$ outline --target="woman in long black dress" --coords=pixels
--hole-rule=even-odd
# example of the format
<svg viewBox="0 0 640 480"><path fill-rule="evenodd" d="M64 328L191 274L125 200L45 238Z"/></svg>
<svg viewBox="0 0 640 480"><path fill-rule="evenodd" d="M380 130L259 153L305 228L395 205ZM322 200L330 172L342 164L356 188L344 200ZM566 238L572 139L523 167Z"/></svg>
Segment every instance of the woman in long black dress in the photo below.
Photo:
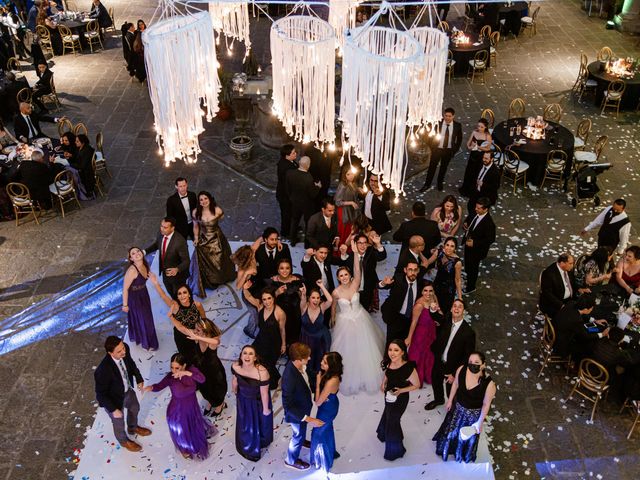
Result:
<svg viewBox="0 0 640 480"><path fill-rule="evenodd" d="M225 398L228 386L224 368L217 354L217 349L220 344L221 331L212 321L206 318L202 318L196 325L192 335L187 336L189 339L195 341L197 345L195 359L195 364L205 377L205 383L198 384L198 388L205 399L209 403L209 407L205 410L204 414L208 416L216 417L220 415L223 409L226 407Z"/></svg>
<svg viewBox="0 0 640 480"><path fill-rule="evenodd" d="M259 331L254 341L253 346L260 358L262 363L267 369L269 373L270 379L269 388L273 389L277 388L278 383L280 376L276 366L278 359L286 350L286 335L285 331L286 317L284 312L280 307L276 305L274 291L269 288L265 288L262 293L259 300L252 296L249 290L253 282L248 281L245 284L243 291L245 298L258 310L259 324Z"/></svg>
<svg viewBox="0 0 640 480"><path fill-rule="evenodd" d="M284 312L286 317L286 336L287 346L291 345L299 340L301 327L300 295L300 289L303 285L303 281L300 276L292 273L292 265L289 259L283 259L278 262L278 274L265 283L274 290L277 304Z"/></svg>
<svg viewBox="0 0 640 480"><path fill-rule="evenodd" d="M462 262L460 258L456 253L457 241L454 237L448 237L444 242L443 246L438 250L436 261L437 272L433 284L435 294L438 299L442 312L449 312L453 303L456 298L462 299L462 281L461 277L462 267Z"/></svg>
<svg viewBox="0 0 640 480"><path fill-rule="evenodd" d="M441 426L433 438L436 442L436 453L446 461L449 454L454 454L457 462L475 462L479 434L496 392L496 385L485 372L486 368L485 355L480 352L472 352L469 357L468 364L458 368L446 407L448 412ZM475 433L465 440L461 439L460 428L474 426Z"/></svg>
<svg viewBox="0 0 640 480"><path fill-rule="evenodd" d="M190 288L186 285L179 287L177 291L177 302L170 298L164 291L160 285L156 275L150 273L150 278L160 296L170 309L168 316L169 316L174 327L174 339L178 352L181 353L189 364L193 364L196 357L196 343L188 338L189 335L193 335L193 331L201 318L207 318L202 303L193 300L193 296Z"/></svg>
<svg viewBox="0 0 640 480"><path fill-rule="evenodd" d="M468 196L477 190L476 183L477 177L482 167L482 158L485 152L491 151L492 139L489 129L489 123L485 118L479 119L476 127L471 134L468 140L467 145L469 152L468 162L464 172L463 183L459 190L461 194Z"/></svg>
<svg viewBox="0 0 640 480"><path fill-rule="evenodd" d="M409 400L409 392L418 389L420 385L420 380L413 361L408 361L407 347L402 339L391 340L382 364L385 375L380 389L385 393L385 407L377 429L377 436L380 441L385 443L385 449L384 458L391 461L403 457L406 451L403 444L403 434L401 424L401 418L407 407Z"/></svg>
<svg viewBox="0 0 640 480"><path fill-rule="evenodd" d="M137 22L137 29L134 34L133 45L133 63L135 70L135 76L141 83L145 81L147 76L146 71L146 67L144 57L144 46L141 39L142 33L146 28L146 23L140 19Z"/></svg>
<svg viewBox="0 0 640 480"><path fill-rule="evenodd" d="M259 461L261 454L261 448L267 447L273 440L273 419L271 399L269 393L269 374L266 368L261 364L254 347L246 345L242 348L238 362L231 365L232 379L232 390L236 397L237 414L236 421L235 439L236 449L243 457L251 461Z"/></svg>

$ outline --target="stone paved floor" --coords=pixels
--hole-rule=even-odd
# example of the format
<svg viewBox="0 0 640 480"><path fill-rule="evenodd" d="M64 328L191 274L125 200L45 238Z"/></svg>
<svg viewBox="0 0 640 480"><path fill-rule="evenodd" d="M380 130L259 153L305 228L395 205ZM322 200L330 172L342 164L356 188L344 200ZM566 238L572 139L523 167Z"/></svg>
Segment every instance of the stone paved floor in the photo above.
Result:
<svg viewBox="0 0 640 480"><path fill-rule="evenodd" d="M89 203L66 218L51 217L41 226L0 223L0 288L21 285L21 293L0 293L0 315L5 318L55 293L92 272L124 257L129 246L148 242L155 233L175 176L188 176L193 190L212 190L227 214L222 226L230 239L251 240L267 225L278 224L273 192L225 165L225 150L190 167L177 163L165 168L155 152L150 105L145 87L130 82L122 60L119 40L109 38L106 52L91 55L56 57L54 69L66 116L86 123L92 135L103 129L113 179L107 183L107 197ZM496 478L638 478L638 434L629 442L625 437L632 420L618 415L616 404L604 404L591 425L583 407L561 401L569 392L569 380L558 374L536 379L538 323L533 319L536 300L534 294L537 274L567 247L580 254L593 245L575 235L597 211L590 204L573 210L566 195L552 189L545 191L518 190L515 195L504 186L494 215L500 234L481 275L482 284L469 306L481 348L485 349L500 390L493 409L492 440ZM498 46L498 63L488 76L486 85L470 85L465 79L455 79L446 90L445 104L455 108L467 134L483 108L491 107L502 120L512 97L523 96L527 102L527 113L540 112L546 103L558 101L566 108L563 123L573 130L581 118L588 116L594 120L592 139L603 132L611 136L605 159L616 166L601 177L605 204L623 194L629 201L629 213L636 226L640 219L634 200L638 192L637 162L639 158L638 112L602 116L592 105L576 105L567 94L574 80L581 50L592 59L604 44L621 56L640 56L637 39L604 29L603 21L586 17L576 0L543 1L536 38L509 39ZM99 329L55 337L4 355L0 364L0 479L63 479L73 469L74 449L81 448L85 429L91 425L95 411L91 364L95 366L102 356L103 336L123 330L123 321ZM118 25L126 19L151 18L154 3L149 0L131 2L112 0ZM418 177L407 184L408 199L422 198L431 209L442 196L438 193L416 194L421 182ZM453 193L465 165L461 154L453 161L446 191ZM396 226L408 215L409 199L393 209L391 220ZM268 59L266 42L253 42L263 65ZM268 26L264 22L253 28L264 39ZM211 139L225 135L212 127L206 134ZM637 228L632 229L633 240L638 241ZM456 18L453 8L448 20Z"/></svg>

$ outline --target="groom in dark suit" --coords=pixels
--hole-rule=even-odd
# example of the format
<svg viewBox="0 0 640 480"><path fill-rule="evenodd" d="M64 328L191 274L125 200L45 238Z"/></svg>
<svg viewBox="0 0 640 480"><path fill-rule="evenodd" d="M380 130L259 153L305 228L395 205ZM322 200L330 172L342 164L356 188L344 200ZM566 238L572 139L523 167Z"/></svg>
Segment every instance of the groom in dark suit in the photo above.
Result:
<svg viewBox="0 0 640 480"><path fill-rule="evenodd" d="M382 289L390 289L390 294L381 307L382 319L387 326L386 345L388 346L391 341L397 339L407 339L411 322L412 310L416 300L421 294L423 279L418 277L420 267L416 261L409 260L403 270L403 274L393 277L386 277L377 285Z"/></svg>
<svg viewBox="0 0 640 480"><path fill-rule="evenodd" d="M179 287L185 284L189 275L190 261L187 244L183 236L175 230L175 220L170 217L166 217L161 221L160 232L155 241L145 249L145 255L160 250L159 269L159 274L162 276L165 287L170 296L175 299Z"/></svg>
<svg viewBox="0 0 640 480"><path fill-rule="evenodd" d="M496 227L489 212L490 200L484 197L477 200L475 206L475 213L468 216L463 225L465 232L465 248L464 253L465 269L467 274L466 287L464 293L469 294L475 291L477 279L479 271L480 262L487 257L490 246L496 241Z"/></svg>
<svg viewBox="0 0 640 480"><path fill-rule="evenodd" d="M439 170L437 180L437 186L439 191L444 191L444 180L448 166L452 158L458 151L462 143L462 128L460 123L454 120L456 111L452 108L447 108L444 112L444 118L439 124L435 143L431 148L431 157L424 185L419 192L424 192L431 188L432 182L439 165Z"/></svg>
<svg viewBox="0 0 640 480"><path fill-rule="evenodd" d="M192 191L188 191L188 183L186 179L182 177L178 177L175 181L176 192L167 199L166 206L166 216L176 219L175 228L185 239L194 239L192 212L197 207L198 203L196 194Z"/></svg>
<svg viewBox="0 0 640 480"><path fill-rule="evenodd" d="M137 367L130 354L129 346L116 336L109 336L105 342L106 355L94 372L96 398L99 405L105 409L111 419L116 438L121 445L129 451L137 452L143 449L139 444L129 439L128 435L134 435L147 436L151 434L150 430L138 425L139 402L134 390L135 385L142 391L144 386L143 379ZM127 432L124 428L124 409L127 409Z"/></svg>
<svg viewBox="0 0 640 480"><path fill-rule="evenodd" d="M288 448L285 464L290 467L299 470L307 470L310 464L299 459L300 450L304 446L310 448L310 442L305 440L307 424L310 423L318 428L324 425L323 421L309 416L313 405L312 396L312 391L315 391L315 372L307 372L307 365L310 359L311 349L304 343L293 343L289 348L289 362L286 366L282 378L282 401L284 412L284 420L290 424L292 429L292 436Z"/></svg>

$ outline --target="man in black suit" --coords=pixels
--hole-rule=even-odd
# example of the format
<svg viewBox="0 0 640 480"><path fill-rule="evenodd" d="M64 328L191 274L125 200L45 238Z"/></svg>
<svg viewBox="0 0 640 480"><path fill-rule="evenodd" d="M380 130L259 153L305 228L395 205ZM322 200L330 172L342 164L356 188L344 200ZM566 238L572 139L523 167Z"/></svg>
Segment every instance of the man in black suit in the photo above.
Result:
<svg viewBox="0 0 640 480"><path fill-rule="evenodd" d="M89 15L89 17L97 19L97 21L101 29L105 29L111 26L113 22L105 6L101 2L100 0L93 0L93 1Z"/></svg>
<svg viewBox="0 0 640 480"><path fill-rule="evenodd" d="M188 183L185 177L178 177L175 181L175 186L176 192L167 199L166 204L166 216L176 219L175 229L186 239L194 239L192 212L198 207L198 200L196 195L193 191L188 191Z"/></svg>
<svg viewBox="0 0 640 480"><path fill-rule="evenodd" d="M361 305L367 310L370 309L373 299L374 291L378 284L379 280L376 270L377 262L385 260L388 255L380 240L380 236L373 232L368 236L362 232L355 236L356 248L356 252L347 253L347 245L340 245L341 256L338 264L349 268L352 273L354 270L354 261L360 262L361 280L359 290L359 297Z"/></svg>
<svg viewBox="0 0 640 480"><path fill-rule="evenodd" d="M302 273L307 291L309 291L313 288L317 288L317 280L322 279L324 286L329 292L333 292L335 285L332 272L327 258L329 253L329 247L326 245L319 245L317 249L310 248L305 251L305 254L301 262Z"/></svg>
<svg viewBox="0 0 640 480"><path fill-rule="evenodd" d="M297 242L297 233L300 221L304 216L305 228L305 232L308 220L315 212L315 200L320 190L320 184L315 182L308 170L310 166L310 161L309 157L304 156L300 158L298 170L288 170L286 180L286 187L292 209L291 215L290 236L291 246L295 246Z"/></svg>
<svg viewBox="0 0 640 480"><path fill-rule="evenodd" d="M552 320L556 335L556 339L554 345L554 353L561 356L566 356L571 355L574 362L578 362L582 359L590 355L598 339L608 334L609 330L606 320L597 320L596 322L604 328L603 332L589 332L585 325L595 306L595 300L593 296L589 295L583 295L576 299L568 301L556 314Z"/></svg>
<svg viewBox="0 0 640 480"><path fill-rule="evenodd" d="M386 337L386 346L394 339L404 339L408 337L409 330L411 322L412 310L416 300L421 295L422 285L422 279L418 277L419 269L419 265L414 261L410 261L404 268L402 274L394 277L386 277L377 285L381 289L390 289L389 295L381 307L382 319L387 326Z"/></svg>
<svg viewBox="0 0 640 480"><path fill-rule="evenodd" d="M14 129L15 137L23 143L27 143L36 138L47 137L42 131L40 127L40 121L56 123L64 119L66 117L60 117L60 118L34 114L31 105L28 103L22 102L19 106L20 113L14 116Z"/></svg>
<svg viewBox="0 0 640 480"><path fill-rule="evenodd" d="M37 67L39 79L34 86L32 97L32 101L39 107L41 112L47 112L48 110L42 102L41 97L52 93L51 84L53 73L48 67L47 62L39 62Z"/></svg>
<svg viewBox="0 0 640 480"><path fill-rule="evenodd" d="M162 221L160 227L160 232L155 241L145 249L145 255L160 250L159 267L159 272L162 276L165 287L170 296L175 299L179 287L185 284L189 275L190 261L187 244L183 236L175 230L175 220L170 217L165 217Z"/></svg>
<svg viewBox="0 0 640 480"><path fill-rule="evenodd" d="M580 293L588 291L588 289L577 289L573 271L575 261L574 257L568 253L564 253L558 256L557 261L552 264L543 271L540 278L540 286L539 307L542 312L553 319L556 314L562 307L569 300L580 290Z"/></svg>
<svg viewBox="0 0 640 480"><path fill-rule="evenodd" d="M420 268L418 276L422 280L427 273L430 262L430 260L432 264L435 259L433 256L428 260L424 255L425 247L425 243L422 237L418 235L413 235L409 241L408 248L401 253L398 258L398 262L393 276L402 276L404 269L409 262L414 262L418 264Z"/></svg>
<svg viewBox="0 0 640 480"><path fill-rule="evenodd" d="M464 253L465 269L467 274L466 283L465 294L469 294L475 291L480 262L487 257L490 246L495 242L496 236L496 227L489 213L489 200L485 198L479 198L475 205L475 213L468 216L463 225L465 232L465 249Z"/></svg>
<svg viewBox="0 0 640 480"><path fill-rule="evenodd" d="M314 214L310 217L307 223L305 237L305 248L316 248L320 245L332 245L334 248L337 247L340 239L337 224L337 219L335 214L336 208L333 198L323 198L321 205L321 211Z"/></svg>
<svg viewBox="0 0 640 480"><path fill-rule="evenodd" d="M456 111L452 108L446 108L444 114L444 119L439 122L438 133L435 143L432 147L431 152L431 157L424 185L419 192L424 192L431 188L431 183L440 164L437 181L438 191L444 191L444 178L450 161L460 148L462 141L462 131L461 124L454 120Z"/></svg>
<svg viewBox="0 0 640 480"><path fill-rule="evenodd" d="M393 235L393 240L402 243L400 255L408 248L409 240L413 235L419 235L424 241L425 246L424 250L429 252L440 243L441 237L437 222L426 218L426 208L424 202L418 201L413 204L412 208L411 219L404 222L400 225L398 229Z"/></svg>
<svg viewBox="0 0 640 480"><path fill-rule="evenodd" d="M469 213L473 211L477 202L481 198L485 198L489 200L489 205L492 206L497 202L498 194L498 190L500 186L500 173L497 166L493 162L491 152L484 152L482 160L482 166L478 172L474 175L475 181L475 185L470 193L467 207Z"/></svg>
<svg viewBox="0 0 640 480"><path fill-rule="evenodd" d="M53 169L44 157L44 154L37 150L32 152L31 161L25 161L21 162L18 168L18 176L21 182L28 187L31 197L43 210L50 210L52 207L51 194L48 186L54 181L55 173Z"/></svg>
<svg viewBox="0 0 640 480"><path fill-rule="evenodd" d="M391 209L391 198L390 191L380 186L378 175L371 175L369 179L369 189L365 196L364 202L362 208L362 212L368 220L369 224L375 232L381 235L393 229L386 213Z"/></svg>
<svg viewBox="0 0 640 480"><path fill-rule="evenodd" d="M296 161L297 156L297 152L294 145L288 144L281 147L280 152L280 158L277 165L277 175L276 198L280 207L281 221L280 230L284 236L288 235L291 227L291 221L292 207L286 183L287 175L290 170L295 170L299 167Z"/></svg>
<svg viewBox="0 0 640 480"><path fill-rule="evenodd" d="M265 285L265 281L277 274L278 264L280 260L285 259L291 261L291 255L289 246L280 242L280 237L278 231L272 227L267 227L264 231L261 238L261 244L255 251L255 258L257 266L257 272L254 277L254 285L256 288L256 294L261 291Z"/></svg>
<svg viewBox="0 0 640 480"><path fill-rule="evenodd" d="M285 465L298 470L307 470L310 464L299 459L299 455L302 447L310 448L310 443L305 440L308 423L320 428L325 422L310 416L313 404L312 393L315 389L315 372L307 371L307 366L310 359L311 349L304 343L293 343L289 348L289 362L286 366L282 378L282 403L284 411L284 420L290 424L292 429L292 435L289 443Z"/></svg>
<svg viewBox="0 0 640 480"><path fill-rule="evenodd" d="M129 346L116 336L108 336L105 342L106 355L96 369L94 373L96 397L99 405L106 410L112 422L115 436L121 446L132 452L139 452L143 448L137 443L131 440L128 435L134 435L147 436L151 434L150 430L138 425L139 403L134 388L136 384L141 392L144 387L143 379L137 367L130 354ZM123 409L127 409L127 430L125 433Z"/></svg>
<svg viewBox="0 0 640 480"><path fill-rule="evenodd" d="M437 329L436 338L431 347L435 360L432 372L432 385L435 399L425 405L425 410L431 410L444 403L444 393L443 382L446 381L447 396L449 394L458 368L467 363L470 355L475 349L476 336L474 331L464 319L464 302L459 299L455 299L451 309L451 314L441 321Z"/></svg>

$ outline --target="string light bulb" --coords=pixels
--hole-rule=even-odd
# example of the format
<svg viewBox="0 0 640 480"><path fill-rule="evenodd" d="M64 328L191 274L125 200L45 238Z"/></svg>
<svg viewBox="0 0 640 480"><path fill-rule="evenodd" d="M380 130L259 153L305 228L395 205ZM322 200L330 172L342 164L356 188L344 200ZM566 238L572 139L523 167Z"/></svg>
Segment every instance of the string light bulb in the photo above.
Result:
<svg viewBox="0 0 640 480"><path fill-rule="evenodd" d="M356 174L358 171L357 167L353 165L350 168L350 172L354 174Z"/></svg>
<svg viewBox="0 0 640 480"><path fill-rule="evenodd" d="M393 201L394 204L397 205L400 203L400 199L399 196L396 195Z"/></svg>

